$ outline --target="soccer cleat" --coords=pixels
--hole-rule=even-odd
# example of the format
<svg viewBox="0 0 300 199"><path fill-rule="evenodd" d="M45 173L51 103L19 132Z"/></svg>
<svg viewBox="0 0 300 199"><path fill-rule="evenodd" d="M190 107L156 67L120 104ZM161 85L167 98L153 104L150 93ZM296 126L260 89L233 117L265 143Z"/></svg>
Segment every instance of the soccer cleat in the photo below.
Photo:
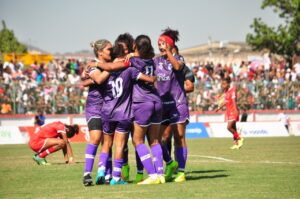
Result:
<svg viewBox="0 0 300 199"><path fill-rule="evenodd" d="M182 182L186 181L185 174L184 172L178 172L174 180L174 182Z"/></svg>
<svg viewBox="0 0 300 199"><path fill-rule="evenodd" d="M136 184L141 185L145 185L156 184L160 184L161 182L159 177L158 179L158 177L154 179L149 176L148 178Z"/></svg>
<svg viewBox="0 0 300 199"><path fill-rule="evenodd" d="M159 175L158 177L160 181L161 184L164 184L166 181L164 175Z"/></svg>
<svg viewBox="0 0 300 199"><path fill-rule="evenodd" d="M237 144L238 148L241 148L243 145L244 139L243 138L239 138L241 139L237 140Z"/></svg>
<svg viewBox="0 0 300 199"><path fill-rule="evenodd" d="M122 167L122 176L123 180L128 181L129 179L129 174L130 168L128 164L124 164Z"/></svg>
<svg viewBox="0 0 300 199"><path fill-rule="evenodd" d="M238 145L236 144L234 144L234 145L230 147L230 149L235 150L235 149L239 149Z"/></svg>
<svg viewBox="0 0 300 199"><path fill-rule="evenodd" d="M96 180L95 184L98 185L105 184L105 174L104 170L100 169L98 169L97 176L96 175Z"/></svg>
<svg viewBox="0 0 300 199"><path fill-rule="evenodd" d="M137 173L135 179L134 183L136 183L136 184L142 181L143 181L143 173Z"/></svg>
<svg viewBox="0 0 300 199"><path fill-rule="evenodd" d="M175 171L177 170L178 166L178 162L174 160L172 162L166 166L165 176L165 180L168 182L172 180L172 176Z"/></svg>
<svg viewBox="0 0 300 199"><path fill-rule="evenodd" d="M45 158L41 158L36 154L34 154L33 159L38 165L50 165L50 163L47 163L46 159Z"/></svg>
<svg viewBox="0 0 300 199"><path fill-rule="evenodd" d="M120 178L117 182L113 177L110 182L110 185L121 185L128 184L128 183L121 179Z"/></svg>
<svg viewBox="0 0 300 199"><path fill-rule="evenodd" d="M88 174L84 176L83 181L84 186L92 186L93 184L92 178L89 172Z"/></svg>

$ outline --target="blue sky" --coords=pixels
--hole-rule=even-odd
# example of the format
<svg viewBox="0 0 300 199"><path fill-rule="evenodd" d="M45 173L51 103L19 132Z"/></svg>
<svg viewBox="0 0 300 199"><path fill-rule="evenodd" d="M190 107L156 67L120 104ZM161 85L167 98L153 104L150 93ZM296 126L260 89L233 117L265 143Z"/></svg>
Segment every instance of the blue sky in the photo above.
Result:
<svg viewBox="0 0 300 199"><path fill-rule="evenodd" d="M251 32L250 25L255 17L260 17L270 25L278 25L281 21L270 9L264 10L260 8L262 0L183 0L179 1L171 0L89 0L82 1L76 0L52 0L48 1L44 0L0 0L0 20L5 20L8 28L13 29L19 40L41 48L49 52L72 52L85 49L89 49L89 43L95 40L104 38L113 42L118 35L125 32L129 32L135 37L141 34L146 34L150 36L157 51L156 42L163 28L170 27L179 30L180 36L179 48L182 49L205 43L207 43L209 36L213 40L236 41L245 41L246 33Z"/></svg>

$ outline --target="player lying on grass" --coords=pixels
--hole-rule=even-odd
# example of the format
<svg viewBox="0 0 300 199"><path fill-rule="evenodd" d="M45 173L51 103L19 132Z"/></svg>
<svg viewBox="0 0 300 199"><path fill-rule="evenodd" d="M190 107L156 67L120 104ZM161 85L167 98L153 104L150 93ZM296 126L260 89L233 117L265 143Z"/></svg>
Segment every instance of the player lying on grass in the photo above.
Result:
<svg viewBox="0 0 300 199"><path fill-rule="evenodd" d="M70 125L64 124L58 121L59 122L54 122L41 126L30 139L29 144L30 148L37 153L33 156L33 160L39 165L46 165L48 164L45 158L48 155L62 149L64 155L65 163L74 163L73 152L70 144L67 138L71 138L80 131L78 125Z"/></svg>
<svg viewBox="0 0 300 199"><path fill-rule="evenodd" d="M225 105L226 107L226 116L228 124L227 129L233 134L234 144L231 148L232 149L239 149L243 144L243 137L242 139L237 131L236 122L240 121L239 120L239 110L237 106L237 101L236 88L234 87L230 87L230 85L231 81L229 77L227 78L222 79L222 88L224 92L224 93L219 101L219 104L217 110L216 108L216 112L223 108Z"/></svg>

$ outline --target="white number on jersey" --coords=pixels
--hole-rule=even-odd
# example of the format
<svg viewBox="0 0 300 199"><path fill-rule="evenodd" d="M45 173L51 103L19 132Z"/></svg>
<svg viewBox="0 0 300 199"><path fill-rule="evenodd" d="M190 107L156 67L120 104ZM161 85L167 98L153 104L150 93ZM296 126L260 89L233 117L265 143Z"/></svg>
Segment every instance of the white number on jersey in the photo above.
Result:
<svg viewBox="0 0 300 199"><path fill-rule="evenodd" d="M154 72L153 67L154 66L145 66L145 72L146 70L145 74L149 76L153 76L153 70Z"/></svg>
<svg viewBox="0 0 300 199"><path fill-rule="evenodd" d="M123 87L122 82L123 84L123 79L119 77L118 79L117 77L117 79L113 81L109 81L109 83L112 87L112 91L114 99L115 98L117 98L121 96L123 92Z"/></svg>

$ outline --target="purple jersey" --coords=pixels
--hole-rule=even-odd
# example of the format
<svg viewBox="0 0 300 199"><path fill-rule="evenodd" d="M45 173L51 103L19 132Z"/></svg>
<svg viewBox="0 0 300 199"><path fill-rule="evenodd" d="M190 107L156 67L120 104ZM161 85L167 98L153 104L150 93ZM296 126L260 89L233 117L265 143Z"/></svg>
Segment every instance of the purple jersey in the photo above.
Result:
<svg viewBox="0 0 300 199"><path fill-rule="evenodd" d="M156 66L157 83L158 91L162 101L163 104L170 103L183 104L187 104L186 94L184 88L184 82L185 78L183 72L174 70L172 64L168 60L161 56L154 58L154 62ZM182 61L181 57L177 55L174 56L177 60Z"/></svg>
<svg viewBox="0 0 300 199"><path fill-rule="evenodd" d="M94 84L89 86L88 96L87 96L85 113L87 122L92 118L101 118L101 111L103 103L103 99L101 94L100 93L101 88L102 90L102 85L101 85ZM94 70L98 70L100 69L91 68L89 71L90 75Z"/></svg>
<svg viewBox="0 0 300 199"><path fill-rule="evenodd" d="M160 102L160 98L156 89L153 84L142 81L138 81L134 84L133 93L133 103L140 102L144 102L153 101ZM130 63L132 67L134 67L140 72L144 74L149 76L153 76L154 74L155 68L154 61L151 59L143 59L138 57L134 57L130 59Z"/></svg>
<svg viewBox="0 0 300 199"><path fill-rule="evenodd" d="M116 121L125 120L133 118L133 114L131 110L132 100L132 93L133 85L138 78L140 73L138 70L132 67L127 68L127 69L111 73L109 78L104 84L104 88L102 92L103 98L102 116L104 120Z"/></svg>

